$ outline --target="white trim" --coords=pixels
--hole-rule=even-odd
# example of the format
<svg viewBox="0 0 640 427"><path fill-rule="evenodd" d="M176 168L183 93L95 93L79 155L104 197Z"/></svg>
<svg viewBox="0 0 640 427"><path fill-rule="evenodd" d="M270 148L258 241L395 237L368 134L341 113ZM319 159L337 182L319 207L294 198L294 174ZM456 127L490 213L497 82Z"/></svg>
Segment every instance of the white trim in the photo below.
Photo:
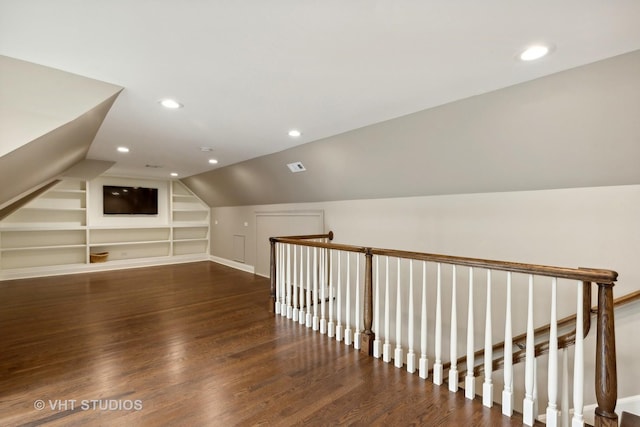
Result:
<svg viewBox="0 0 640 427"><path fill-rule="evenodd" d="M253 266L219 257L211 255L209 258L210 261L230 267L243 271L253 274L255 274L255 267Z"/></svg>
<svg viewBox="0 0 640 427"><path fill-rule="evenodd" d="M43 277L94 272L126 269L195 262L210 260L206 254L194 254L192 255L184 255L161 257L108 261L104 263L75 264L17 269L4 270L0 271L0 281L29 278Z"/></svg>

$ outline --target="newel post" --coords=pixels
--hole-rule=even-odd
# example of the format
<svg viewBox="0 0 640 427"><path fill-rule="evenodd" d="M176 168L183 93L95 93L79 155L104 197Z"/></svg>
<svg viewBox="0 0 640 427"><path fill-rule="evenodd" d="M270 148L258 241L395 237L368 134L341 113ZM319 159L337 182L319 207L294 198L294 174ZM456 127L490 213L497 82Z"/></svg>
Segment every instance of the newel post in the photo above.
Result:
<svg viewBox="0 0 640 427"><path fill-rule="evenodd" d="M274 237L269 238L270 244L270 289L269 308L269 312L273 313L275 311L276 295L276 241Z"/></svg>
<svg viewBox="0 0 640 427"><path fill-rule="evenodd" d="M615 409L617 397L617 376L615 342L613 291L613 283L598 283L598 302L596 356L596 397L598 405L595 411L595 427L618 427L618 418Z"/></svg>
<svg viewBox="0 0 640 427"><path fill-rule="evenodd" d="M365 252L364 298L363 318L364 330L362 337L361 351L366 353L371 356L373 355L373 342L375 338L375 334L372 330L373 316L373 300L372 259L373 255L370 248L367 248Z"/></svg>

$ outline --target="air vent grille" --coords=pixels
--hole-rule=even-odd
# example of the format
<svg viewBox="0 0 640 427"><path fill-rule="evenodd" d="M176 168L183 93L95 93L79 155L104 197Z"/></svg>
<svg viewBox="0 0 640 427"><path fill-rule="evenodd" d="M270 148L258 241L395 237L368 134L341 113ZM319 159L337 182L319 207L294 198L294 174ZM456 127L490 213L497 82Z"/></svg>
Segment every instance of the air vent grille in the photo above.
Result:
<svg viewBox="0 0 640 427"><path fill-rule="evenodd" d="M306 169L302 163L300 162L293 162L295 163L291 163L287 164L287 165L291 172L295 173L300 172L306 171Z"/></svg>

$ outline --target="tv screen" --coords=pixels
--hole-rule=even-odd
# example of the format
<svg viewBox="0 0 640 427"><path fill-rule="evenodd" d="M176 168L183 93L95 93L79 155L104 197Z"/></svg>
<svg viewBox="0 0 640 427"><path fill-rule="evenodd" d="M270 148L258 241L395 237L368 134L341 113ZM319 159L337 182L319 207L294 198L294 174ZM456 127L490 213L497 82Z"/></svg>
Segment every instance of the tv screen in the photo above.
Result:
<svg viewBox="0 0 640 427"><path fill-rule="evenodd" d="M115 186L111 186L103 185L103 213L106 215L158 215L158 189L154 188Z"/></svg>

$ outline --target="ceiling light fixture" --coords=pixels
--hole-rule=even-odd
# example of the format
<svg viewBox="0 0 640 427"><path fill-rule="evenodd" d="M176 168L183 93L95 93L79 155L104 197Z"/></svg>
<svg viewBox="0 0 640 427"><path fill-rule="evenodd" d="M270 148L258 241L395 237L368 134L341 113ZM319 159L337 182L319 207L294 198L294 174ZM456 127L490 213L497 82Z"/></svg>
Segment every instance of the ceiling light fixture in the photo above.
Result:
<svg viewBox="0 0 640 427"><path fill-rule="evenodd" d="M288 132L288 134L289 136L295 138L300 137L302 134L299 130L295 129L293 129Z"/></svg>
<svg viewBox="0 0 640 427"><path fill-rule="evenodd" d="M209 159L208 163L209 162L211 164L217 164L218 162L218 160L216 159Z"/></svg>
<svg viewBox="0 0 640 427"><path fill-rule="evenodd" d="M117 148L117 151L123 153L128 153L130 151L129 148L122 146L121 146Z"/></svg>
<svg viewBox="0 0 640 427"><path fill-rule="evenodd" d="M175 177L179 176L177 175L179 174L175 172L171 172L170 175L170 176Z"/></svg>
<svg viewBox="0 0 640 427"><path fill-rule="evenodd" d="M531 61L539 59L547 55L550 51L550 47L545 45L537 44L539 45L533 45L529 47L522 52L519 57L523 61Z"/></svg>
<svg viewBox="0 0 640 427"><path fill-rule="evenodd" d="M162 106L168 109L178 109L183 107L183 104L180 103L175 100L166 98L160 101L159 101Z"/></svg>

